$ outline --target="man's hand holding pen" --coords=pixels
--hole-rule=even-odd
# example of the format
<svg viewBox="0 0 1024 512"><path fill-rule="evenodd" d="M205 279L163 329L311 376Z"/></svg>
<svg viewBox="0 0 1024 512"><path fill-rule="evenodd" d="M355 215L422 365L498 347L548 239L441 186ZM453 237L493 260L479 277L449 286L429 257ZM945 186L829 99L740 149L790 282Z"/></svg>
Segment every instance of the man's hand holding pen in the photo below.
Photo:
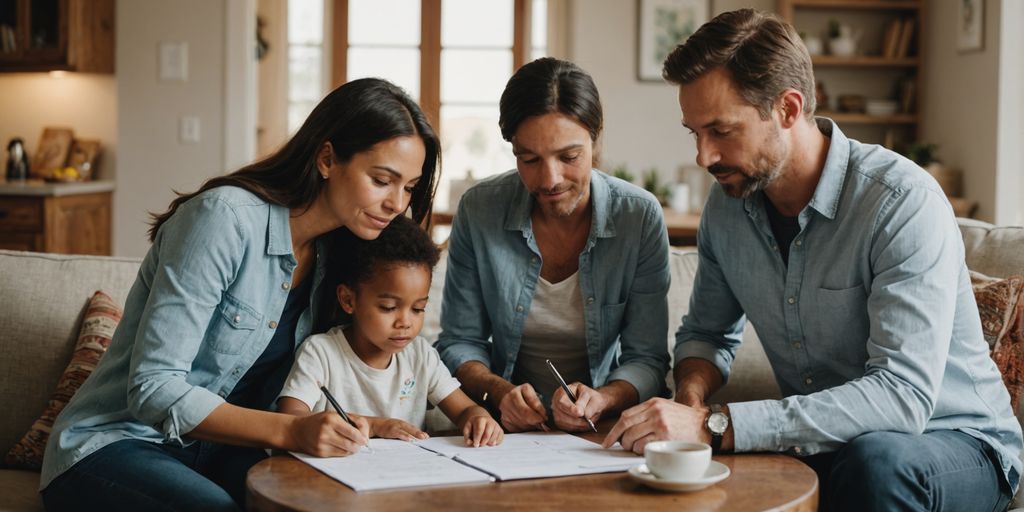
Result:
<svg viewBox="0 0 1024 512"><path fill-rule="evenodd" d="M552 398L552 411L556 428L568 432L595 431L593 424L602 416L608 405L608 398L599 391L578 382L566 385L576 399L574 404L570 396L563 388L557 388Z"/></svg>

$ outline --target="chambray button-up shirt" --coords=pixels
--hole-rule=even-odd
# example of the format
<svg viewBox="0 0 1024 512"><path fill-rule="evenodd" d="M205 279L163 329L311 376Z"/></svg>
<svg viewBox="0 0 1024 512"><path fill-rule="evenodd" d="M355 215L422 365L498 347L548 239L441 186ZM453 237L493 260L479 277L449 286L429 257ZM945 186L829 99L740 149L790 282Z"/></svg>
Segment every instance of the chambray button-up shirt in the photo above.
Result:
<svg viewBox="0 0 1024 512"><path fill-rule="evenodd" d="M292 250L288 208L269 204L241 188L222 186L207 191L184 203L161 227L127 297L124 313L107 351L91 375L56 420L47 444L40 482L40 489L75 463L104 446L126 438L187 445L187 435L220 405L270 342L286 302L296 262ZM323 248L318 245L311 303L296 322L295 345L310 335L317 288L325 271Z"/></svg>
<svg viewBox="0 0 1024 512"><path fill-rule="evenodd" d="M667 334L667 294L669 279L667 233L660 204L648 192L593 169L590 182L592 216L591 231L579 261L579 282L584 304L585 332L591 381L596 388L612 380L624 380L636 387L641 401L664 392L669 356L664 341ZM542 266L530 216L534 201L514 170L479 183L461 198L452 230L441 314L441 332L436 346L444 362L453 373L466 361L480 361L505 380L511 379L521 341L524 323L529 311Z"/></svg>
<svg viewBox="0 0 1024 512"><path fill-rule="evenodd" d="M918 432L943 429L959 430L988 443L998 452L1006 480L1015 488L1021 471L1022 437L998 369L990 358L965 263L963 243L951 207L936 182L915 164L881 147L848 139L831 120L818 118L818 128L831 139L824 169L810 204L799 213L800 232L791 244L788 267L784 265L765 213L762 192L747 199L729 198L716 184L704 209L698 240L700 258L688 314L677 334L676 361L693 356L711 361L727 379L746 317L756 328L785 399L730 404L737 451L784 451L804 455L836 450L859 434L875 431Z"/></svg>

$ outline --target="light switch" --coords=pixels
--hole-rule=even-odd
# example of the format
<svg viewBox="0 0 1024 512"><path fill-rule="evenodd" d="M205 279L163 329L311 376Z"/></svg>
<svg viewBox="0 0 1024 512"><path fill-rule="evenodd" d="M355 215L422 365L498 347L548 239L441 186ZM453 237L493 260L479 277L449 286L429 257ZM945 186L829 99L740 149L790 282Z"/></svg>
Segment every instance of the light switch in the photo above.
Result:
<svg viewBox="0 0 1024 512"><path fill-rule="evenodd" d="M194 144L200 142L200 119L196 116L182 116L179 120L179 141L183 144Z"/></svg>
<svg viewBox="0 0 1024 512"><path fill-rule="evenodd" d="M161 42L159 45L159 58L158 62L159 76L160 81L187 81L188 77L188 45L184 42Z"/></svg>

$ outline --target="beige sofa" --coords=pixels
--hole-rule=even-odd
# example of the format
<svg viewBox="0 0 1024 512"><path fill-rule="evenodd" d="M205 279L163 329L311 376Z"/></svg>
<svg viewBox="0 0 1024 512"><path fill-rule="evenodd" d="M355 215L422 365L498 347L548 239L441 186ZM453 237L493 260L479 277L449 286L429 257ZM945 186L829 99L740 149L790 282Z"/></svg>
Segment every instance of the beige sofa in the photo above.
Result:
<svg viewBox="0 0 1024 512"><path fill-rule="evenodd" d="M0 412L0 449L4 453L19 440L43 409L70 357L84 305L95 290L103 290L120 302L124 300L137 272L140 260L0 251ZM1024 272L1024 228L997 228L975 221L963 220L960 225L966 242L968 267L990 275L1003 277ZM715 399L728 402L780 396L779 392L755 334L748 328L728 385ZM672 249L672 283L669 300L671 324L666 342L671 348L674 333L687 306L697 259L692 251ZM38 473L0 468L0 510L43 510L37 493ZM439 303L436 299L431 306L424 334L429 338L437 332ZM432 297L439 298L445 263L443 258L435 276Z"/></svg>

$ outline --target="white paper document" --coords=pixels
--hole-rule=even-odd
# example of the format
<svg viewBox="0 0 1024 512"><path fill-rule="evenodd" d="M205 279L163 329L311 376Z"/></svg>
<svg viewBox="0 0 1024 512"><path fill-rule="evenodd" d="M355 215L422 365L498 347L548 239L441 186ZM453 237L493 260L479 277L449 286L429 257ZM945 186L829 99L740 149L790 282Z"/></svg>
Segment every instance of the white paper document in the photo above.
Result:
<svg viewBox="0 0 1024 512"><path fill-rule="evenodd" d="M300 460L357 491L379 490L412 487L489 482L493 479L486 474L448 458L420 448L412 443L400 440L375 438L370 440L372 452L365 449L351 456L320 458L294 452L291 453Z"/></svg>
<svg viewBox="0 0 1024 512"><path fill-rule="evenodd" d="M466 447L463 436L439 437L413 442L374 438L370 442L373 452L365 450L347 457L319 458L297 453L292 454L329 476L358 491L377 490L424 486L476 483L493 481L551 477L622 471L643 462L643 458L620 448L604 449L598 444L562 432L506 434L503 444L493 447Z"/></svg>

